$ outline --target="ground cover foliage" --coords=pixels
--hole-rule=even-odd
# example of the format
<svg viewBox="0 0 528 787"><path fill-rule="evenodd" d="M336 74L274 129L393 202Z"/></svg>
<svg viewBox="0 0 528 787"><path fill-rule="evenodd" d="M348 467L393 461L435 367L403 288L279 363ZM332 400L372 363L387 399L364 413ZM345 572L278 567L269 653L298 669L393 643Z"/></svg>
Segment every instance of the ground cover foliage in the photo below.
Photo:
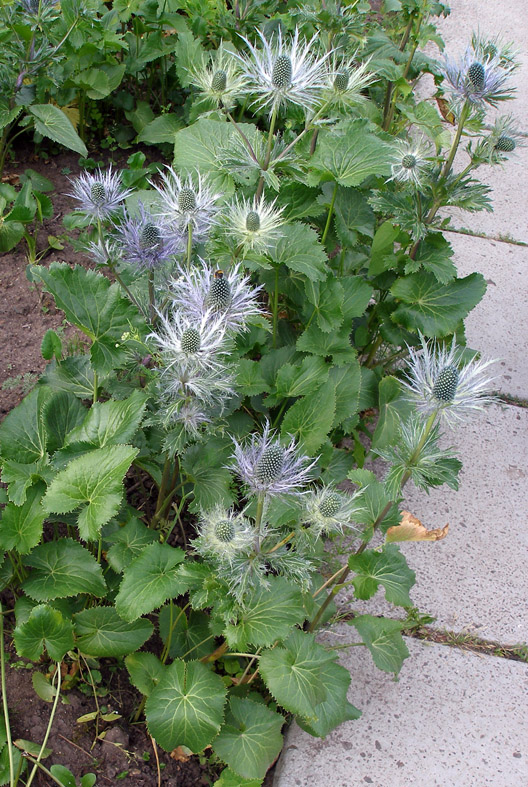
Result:
<svg viewBox="0 0 528 787"><path fill-rule="evenodd" d="M321 737L361 713L346 699L351 676L337 661L338 652L316 642L315 631L336 617L335 594L347 584L361 600L381 591L393 605L410 608L414 573L397 547L400 540L439 540L448 530L428 531L400 506L404 484L457 487L460 464L453 451L439 448L442 426L453 426L490 401L491 365L465 346L463 321L486 292L480 273L459 277L450 244L441 230L450 224L445 209L490 210L489 190L473 177L477 166L503 164L524 138L509 114L490 119L488 109L513 96L508 82L516 65L514 51L499 40L475 35L462 59L433 59L421 51L430 40L443 47L433 22L447 7L427 0L388 0L377 10L361 0L347 4L204 3L61 3L25 1L2 9L3 30L2 166L15 135L31 132L86 155L90 137L108 131L113 144L148 143L170 155L171 166L147 165L143 153L131 153L126 171L89 169L70 186L79 209L65 218L65 227L82 231L76 243L93 257L95 270L56 262L41 266L32 224L51 214L53 202L30 171L20 189L1 184L0 244L4 251L26 239L30 279L49 294L86 341L68 349L54 330L45 334L41 353L49 363L37 386L0 425L2 584L14 597L14 645L21 658L57 663L56 676L44 691L56 710L62 665L74 661L96 670L100 659L123 660L132 685L144 696L134 720L145 719L151 737L166 751L207 752L226 767L216 785L259 785L281 749L284 719L293 716L309 734ZM381 670L397 674L408 653L397 621L363 614L348 621ZM0 729L0 783L33 782L44 750L12 746L4 691L4 724ZM348 544L349 557L343 567L324 550L325 537ZM414 88L424 73L438 86L436 100L419 100ZM383 481L364 466L376 455L388 464ZM73 783L54 765L47 775L60 785Z"/></svg>

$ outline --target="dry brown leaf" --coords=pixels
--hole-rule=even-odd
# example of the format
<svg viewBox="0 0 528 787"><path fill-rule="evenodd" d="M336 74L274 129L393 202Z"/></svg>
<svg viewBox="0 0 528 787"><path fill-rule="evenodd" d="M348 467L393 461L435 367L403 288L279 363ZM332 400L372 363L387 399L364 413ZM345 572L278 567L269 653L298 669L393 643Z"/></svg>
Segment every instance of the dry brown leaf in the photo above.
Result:
<svg viewBox="0 0 528 787"><path fill-rule="evenodd" d="M1 177L1 181L2 183L6 183L10 185L18 185L19 181L19 175L14 173L10 174L6 174Z"/></svg>
<svg viewBox="0 0 528 787"><path fill-rule="evenodd" d="M444 119L450 124L455 125L456 121L454 113L451 110L449 103L445 99L440 97L436 97L436 101L441 114Z"/></svg>
<svg viewBox="0 0 528 787"><path fill-rule="evenodd" d="M192 752L187 747L183 746L178 746L170 753L170 757L175 760L179 762L187 762L190 758L192 756Z"/></svg>
<svg viewBox="0 0 528 787"><path fill-rule="evenodd" d="M419 541L438 541L443 539L447 536L450 524L446 524L444 528L440 528L431 530L427 530L420 520L415 517L408 511L402 511L401 523L397 526L393 526L388 529L386 535L386 542Z"/></svg>

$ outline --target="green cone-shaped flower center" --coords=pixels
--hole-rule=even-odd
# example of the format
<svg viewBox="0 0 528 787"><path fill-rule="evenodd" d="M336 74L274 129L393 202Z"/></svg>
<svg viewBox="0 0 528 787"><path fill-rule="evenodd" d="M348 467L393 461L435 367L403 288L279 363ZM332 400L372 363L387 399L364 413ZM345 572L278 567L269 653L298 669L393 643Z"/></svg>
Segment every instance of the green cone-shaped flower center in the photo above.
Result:
<svg viewBox="0 0 528 787"><path fill-rule="evenodd" d="M222 70L217 70L213 75L211 83L211 87L214 92L221 93L226 90L227 82L227 76L226 72Z"/></svg>
<svg viewBox="0 0 528 787"><path fill-rule="evenodd" d="M180 191L178 195L178 207L180 211L184 213L194 211L197 207L195 194L192 188L188 187L183 187Z"/></svg>
<svg viewBox="0 0 528 787"><path fill-rule="evenodd" d="M473 86L476 90L480 90L484 87L485 79L485 70L483 65L478 62L474 62L469 68L467 74L469 80Z"/></svg>
<svg viewBox="0 0 528 787"><path fill-rule="evenodd" d="M325 497L319 506L319 510L322 516L327 517L331 517L335 515L339 510L341 506L341 499L338 493L332 492L325 496Z"/></svg>
<svg viewBox="0 0 528 787"><path fill-rule="evenodd" d="M94 204L100 205L105 202L106 197L106 193L103 184L99 182L95 182L91 187L90 194L92 200Z"/></svg>
<svg viewBox="0 0 528 787"><path fill-rule="evenodd" d="M454 366L448 366L441 370L434 384L433 391L433 396L438 400L442 402L451 402L455 396L460 375L458 369Z"/></svg>
<svg viewBox="0 0 528 787"><path fill-rule="evenodd" d="M286 55L279 55L276 59L272 71L271 80L274 87L278 89L284 89L290 86L292 79L292 74L293 72L291 59Z"/></svg>
<svg viewBox="0 0 528 787"><path fill-rule="evenodd" d="M214 533L218 540L224 543L228 543L232 541L235 537L236 531L234 523L230 520L222 520L215 525Z"/></svg>
<svg viewBox="0 0 528 787"><path fill-rule="evenodd" d="M231 288L229 282L224 278L214 278L212 282L206 298L206 304L207 306L216 310L224 310L228 308L231 302Z"/></svg>
<svg viewBox="0 0 528 787"><path fill-rule="evenodd" d="M183 331L180 342L182 351L191 354L198 352L201 345L201 337L199 331L196 329L191 327Z"/></svg>
<svg viewBox="0 0 528 787"><path fill-rule="evenodd" d="M495 149L504 152L510 152L514 151L516 146L516 142L512 138L505 136L500 136L495 145Z"/></svg>
<svg viewBox="0 0 528 787"><path fill-rule="evenodd" d="M161 240L161 234L159 229L156 225L149 222L142 228L140 235L140 245L142 249L149 249L159 244Z"/></svg>
<svg viewBox="0 0 528 787"><path fill-rule="evenodd" d="M246 217L246 227L247 231L252 232L259 232L261 224L259 213L255 211L249 211Z"/></svg>
<svg viewBox="0 0 528 787"><path fill-rule="evenodd" d="M346 69L344 69L336 75L334 81L334 89L339 92L343 92L347 90L349 82L349 71Z"/></svg>
<svg viewBox="0 0 528 787"><path fill-rule="evenodd" d="M401 164L405 169L413 169L416 165L417 161L415 156L411 154L407 154L402 157Z"/></svg>
<svg viewBox="0 0 528 787"><path fill-rule="evenodd" d="M255 470L255 474L258 481L264 483L271 483L279 478L282 472L284 457L284 451L280 444L276 443L267 447L257 463Z"/></svg>

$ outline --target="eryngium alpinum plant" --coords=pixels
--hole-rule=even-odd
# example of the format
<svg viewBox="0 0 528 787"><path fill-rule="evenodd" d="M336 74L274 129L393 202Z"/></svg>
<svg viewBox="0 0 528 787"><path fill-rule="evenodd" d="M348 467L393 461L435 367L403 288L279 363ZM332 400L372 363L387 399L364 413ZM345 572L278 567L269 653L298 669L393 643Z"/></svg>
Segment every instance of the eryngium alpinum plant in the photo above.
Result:
<svg viewBox="0 0 528 787"><path fill-rule="evenodd" d="M82 175L72 186L87 232L86 242L99 268L110 268L114 282L98 271L60 263L33 267L32 274L90 343L87 353L63 356L59 336L48 332L42 347L49 364L38 385L0 426L1 477L8 489L0 530L4 579L19 595L15 644L21 657L64 660L72 650L95 659L124 656L131 682L146 698L139 708L157 744L169 751L181 745L195 753L211 747L234 781L261 780L281 748L284 717L291 715L312 735L321 736L360 713L347 699L350 677L331 648L317 643L314 631L334 618L336 593L352 571L355 598L369 599L381 586L389 603L410 607L414 575L397 546L402 488L410 480L423 489L445 484L456 489L460 464L452 451L439 446L442 426L452 427L490 401L489 363L458 343L465 317L486 291L481 274L458 277L452 249L440 230L439 211L454 205L472 211L489 207L488 189L472 177L478 165L505 163L522 137L511 116L488 125L485 108L509 97L513 62L476 38L457 66L414 54L432 32L427 2L398 17L405 31L396 26L364 36L365 12L330 7L321 28L315 3L277 20L279 34L250 29L214 54L193 38L177 65L188 81L186 110L195 121L175 133L174 161L144 190L130 194L116 170ZM351 620L379 668L397 674L408 651L392 621L364 614ZM399 88L402 79L415 80L423 68L433 72L456 123L452 136L432 100L418 102ZM351 551L344 566L323 547L327 537L340 539ZM388 462L383 481L363 466L374 455ZM466 142L467 159L454 171L455 152ZM161 652L148 650L154 630L164 644ZM368 546L375 532L388 535L376 550ZM380 406L380 419L373 431L369 414Z"/></svg>

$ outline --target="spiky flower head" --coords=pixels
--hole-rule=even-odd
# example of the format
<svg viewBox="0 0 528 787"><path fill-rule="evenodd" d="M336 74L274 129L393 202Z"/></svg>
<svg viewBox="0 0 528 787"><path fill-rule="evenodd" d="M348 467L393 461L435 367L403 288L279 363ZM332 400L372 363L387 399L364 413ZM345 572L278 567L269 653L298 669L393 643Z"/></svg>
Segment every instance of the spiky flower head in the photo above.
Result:
<svg viewBox="0 0 528 787"><path fill-rule="evenodd" d="M451 426L494 401L494 397L490 392L490 386L495 378L488 375L488 369L494 360L481 360L474 358L467 362L463 360L463 348L456 346L454 342L449 347L432 342L427 344L424 337L420 335L421 346L419 350L408 346L410 359L406 378L403 382L406 388L407 398L413 402L419 412L426 416L436 413Z"/></svg>
<svg viewBox="0 0 528 787"><path fill-rule="evenodd" d="M231 205L227 206L220 218L221 225L225 233L233 238L243 251L253 250L264 253L282 234L281 227L284 223L283 208L275 208L276 202L266 203L263 198L250 200L243 198L237 198Z"/></svg>
<svg viewBox="0 0 528 787"><path fill-rule="evenodd" d="M257 300L261 287L252 287L249 276L244 276L239 262L227 271L217 271L202 260L200 265L187 270L181 270L179 276L174 278L170 285L173 302L176 308L183 310L199 322L206 313L214 315L223 325L225 330L231 332L245 331L249 322L258 315L262 314L262 310Z"/></svg>
<svg viewBox="0 0 528 787"><path fill-rule="evenodd" d="M324 487L313 491L305 499L305 504L301 519L301 523L309 526L316 536L338 532L343 532L343 528L349 528L356 529L353 523L356 514L361 506L360 501L364 490L360 490L352 495L341 492L333 487Z"/></svg>
<svg viewBox="0 0 528 787"><path fill-rule="evenodd" d="M310 110L316 104L325 85L324 65L331 52L318 57L313 52L317 34L309 41L299 39L299 32L296 27L293 36L283 40L282 30L268 41L261 31L257 30L262 46L260 50L244 37L250 52L250 57L239 56L244 74L248 81L248 91L256 96L253 103L259 107L269 109L270 114L289 102Z"/></svg>
<svg viewBox="0 0 528 787"><path fill-rule="evenodd" d="M300 455L294 439L285 447L278 438L272 435L270 425L267 421L262 434L253 434L245 445L241 445L234 437L234 453L232 458L236 461L230 467L242 480L252 494L282 495L298 495L307 492L304 488L309 481L316 461L311 461L309 457Z"/></svg>
<svg viewBox="0 0 528 787"><path fill-rule="evenodd" d="M325 76L326 86L322 97L324 101L329 101L334 105L346 108L364 103L368 99L363 94L364 90L377 79L376 75L369 71L370 59L361 64L356 61L357 53L349 58L342 58L335 54L331 60L326 62Z"/></svg>
<svg viewBox="0 0 528 787"><path fill-rule="evenodd" d="M494 123L489 134L480 141L476 147L474 154L475 159L480 159L486 161L490 164L505 163L518 148L526 146L526 135L521 131L517 122L511 115L504 115L497 118Z"/></svg>
<svg viewBox="0 0 528 787"><path fill-rule="evenodd" d="M158 329L150 334L147 338L153 341L160 351L163 368L169 369L175 366L190 365L194 367L205 369L213 369L223 365L222 358L229 352L229 345L223 321L210 311L204 313L199 321L194 315L184 313L174 308L169 316L158 313L160 325Z"/></svg>
<svg viewBox="0 0 528 787"><path fill-rule="evenodd" d="M139 213L135 216L130 216L126 214L123 222L115 227L114 236L121 259L128 264L136 266L141 270L154 270L160 267L172 257L184 251L185 247L185 241L181 233L170 228L157 217L146 211L143 205L139 202Z"/></svg>
<svg viewBox="0 0 528 787"><path fill-rule="evenodd" d="M443 72L448 82L448 88L452 95L454 109L458 111L461 105L468 101L475 109L483 110L486 103L495 107L500 101L512 99L514 90L508 83L515 66L507 63L498 55L493 55L479 44L468 48L459 63L446 56L443 66Z"/></svg>
<svg viewBox="0 0 528 787"><path fill-rule="evenodd" d="M518 58L519 52L511 42L504 41L499 34L491 38L483 36L480 32L472 34L470 48L474 54L477 61L480 62L490 59L498 59L499 67L512 71L517 69L520 65Z"/></svg>
<svg viewBox="0 0 528 787"><path fill-rule="evenodd" d="M67 194L80 202L79 210L85 213L92 223L99 221L104 221L116 214L124 200L131 194L132 190L123 188L121 183L120 174L113 171L111 165L105 173L99 169L93 174L84 171L78 178L70 181L73 185L73 193Z"/></svg>
<svg viewBox="0 0 528 787"><path fill-rule="evenodd" d="M209 99L217 106L223 107L229 110L233 107L237 98L242 95L247 84L247 78L242 74L239 61L232 53L226 51L222 42L217 51L211 54L208 63L203 57L198 65L190 68L190 76L193 84L198 88L205 98Z"/></svg>
<svg viewBox="0 0 528 787"><path fill-rule="evenodd" d="M391 169L392 174L388 181L392 180L404 183L411 183L417 188L421 188L423 183L423 179L428 169L429 164L426 157L429 151L424 141L416 141L411 140L398 140L395 144L393 149Z"/></svg>
<svg viewBox="0 0 528 787"><path fill-rule="evenodd" d="M50 9L56 8L58 4L58 0L20 0L20 5L23 11L30 16L35 16L45 14Z"/></svg>
<svg viewBox="0 0 528 787"><path fill-rule="evenodd" d="M204 409L213 409L220 413L224 408L226 403L234 394L234 375L230 366L219 363L213 367L206 367L189 360L166 366L161 365L161 375L158 382L159 396L164 402L164 406L170 420L183 420L184 416L180 411L184 404L188 403L189 397L193 397L198 403L206 418L201 421L210 420L210 413L206 413ZM192 413L188 410L186 411L191 423Z"/></svg>
<svg viewBox="0 0 528 787"><path fill-rule="evenodd" d="M194 550L202 556L210 559L219 564L231 564L235 558L247 554L251 551L255 537L253 529L250 523L243 515L232 510L226 511L221 505L217 505L211 511L201 511L197 527L199 535L192 543Z"/></svg>
<svg viewBox="0 0 528 787"><path fill-rule="evenodd" d="M191 226L193 241L202 243L207 237L218 210L217 202L222 195L214 192L207 184L207 180L198 173L194 177L188 176L186 180L182 179L171 167L167 167L167 171L161 174L162 185L152 184L161 196L161 204L156 214L166 223L177 231L184 232Z"/></svg>

